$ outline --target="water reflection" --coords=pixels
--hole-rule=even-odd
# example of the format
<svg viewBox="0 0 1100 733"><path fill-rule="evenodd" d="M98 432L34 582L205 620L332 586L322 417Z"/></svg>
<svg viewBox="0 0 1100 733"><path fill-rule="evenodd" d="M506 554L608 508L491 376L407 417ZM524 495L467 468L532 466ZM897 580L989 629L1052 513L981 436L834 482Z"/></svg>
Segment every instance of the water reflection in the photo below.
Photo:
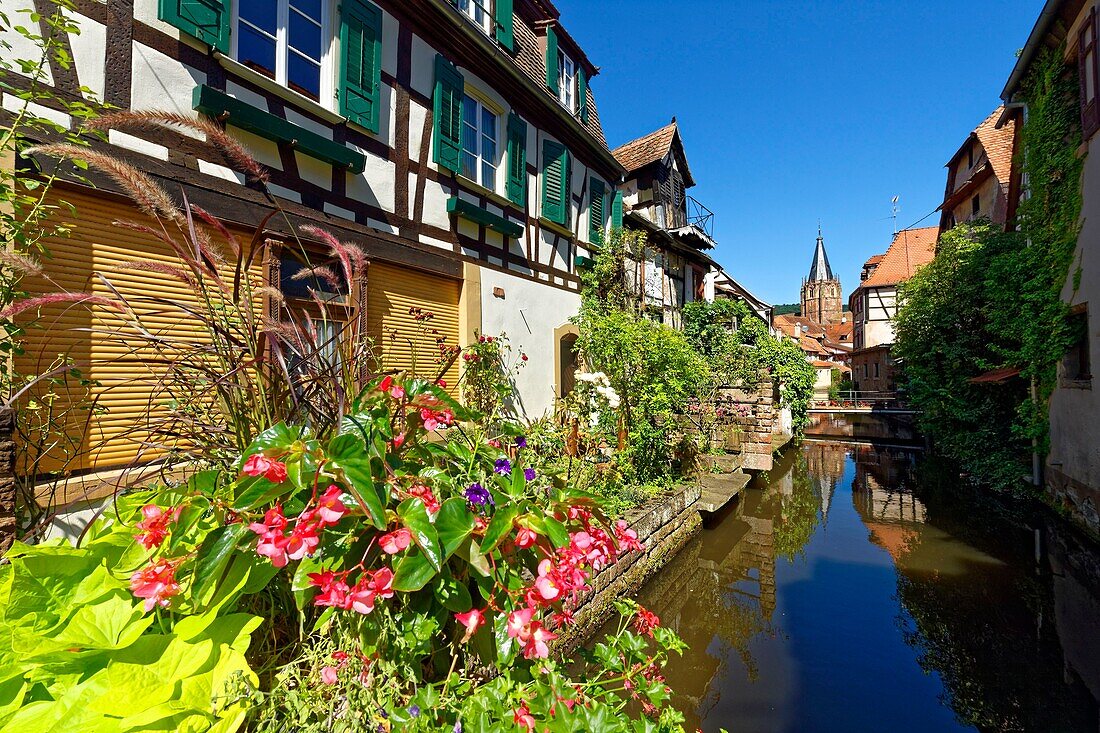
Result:
<svg viewBox="0 0 1100 733"><path fill-rule="evenodd" d="M723 726L737 733L757 731L1097 731L1100 727L1100 556L1075 534L1038 514L1011 510L970 493L907 450L863 444L812 443L783 457L769 476L760 478L641 593L639 600L685 637L692 650L671 665L666 676L690 725L709 731ZM1049 562L1038 568L1033 561L1031 527L1042 525Z"/></svg>

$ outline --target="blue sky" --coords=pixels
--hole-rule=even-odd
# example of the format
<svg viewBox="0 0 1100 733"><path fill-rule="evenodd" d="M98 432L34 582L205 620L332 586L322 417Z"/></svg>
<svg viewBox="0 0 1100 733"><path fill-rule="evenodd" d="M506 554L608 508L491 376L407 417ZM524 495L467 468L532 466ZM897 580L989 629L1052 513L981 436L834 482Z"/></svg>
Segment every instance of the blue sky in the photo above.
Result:
<svg viewBox="0 0 1100 733"><path fill-rule="evenodd" d="M892 232L890 197L900 195L899 227L909 226L934 210L943 198L946 162L970 133L996 106L1015 59L1042 8L1042 0L768 1L555 0L564 24L602 71L592 82L607 140L612 148L678 118L696 186L690 193L716 213L717 260L750 290L771 303L797 302L801 277L808 271L820 217L831 263L841 278L845 296L855 287L863 260L887 248ZM939 223L935 214L921 225Z"/></svg>

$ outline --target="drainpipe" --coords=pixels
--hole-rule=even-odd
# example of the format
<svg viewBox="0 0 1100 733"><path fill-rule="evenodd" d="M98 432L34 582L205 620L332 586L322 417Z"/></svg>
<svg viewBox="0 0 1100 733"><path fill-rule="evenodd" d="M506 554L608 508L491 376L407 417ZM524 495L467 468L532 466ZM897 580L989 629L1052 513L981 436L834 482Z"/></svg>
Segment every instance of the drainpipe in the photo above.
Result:
<svg viewBox="0 0 1100 733"><path fill-rule="evenodd" d="M1033 435L1032 442L1032 484L1037 487L1042 487L1042 468L1039 451L1038 438ZM1038 410L1037 389L1036 376L1032 376L1030 380L1030 396L1034 407Z"/></svg>

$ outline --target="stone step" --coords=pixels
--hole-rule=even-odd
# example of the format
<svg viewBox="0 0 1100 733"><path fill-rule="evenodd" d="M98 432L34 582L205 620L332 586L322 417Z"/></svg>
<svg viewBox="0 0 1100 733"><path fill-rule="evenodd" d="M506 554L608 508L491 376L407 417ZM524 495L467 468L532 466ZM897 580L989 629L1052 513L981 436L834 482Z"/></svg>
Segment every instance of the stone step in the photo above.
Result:
<svg viewBox="0 0 1100 733"><path fill-rule="evenodd" d="M705 454L699 457L700 470L705 471L717 471L723 473L732 473L741 468L742 458L739 454L721 453L723 454Z"/></svg>
<svg viewBox="0 0 1100 733"><path fill-rule="evenodd" d="M718 511L742 491L752 478L747 474L738 471L731 473L702 475L700 482L702 490L697 505L700 510L712 513Z"/></svg>

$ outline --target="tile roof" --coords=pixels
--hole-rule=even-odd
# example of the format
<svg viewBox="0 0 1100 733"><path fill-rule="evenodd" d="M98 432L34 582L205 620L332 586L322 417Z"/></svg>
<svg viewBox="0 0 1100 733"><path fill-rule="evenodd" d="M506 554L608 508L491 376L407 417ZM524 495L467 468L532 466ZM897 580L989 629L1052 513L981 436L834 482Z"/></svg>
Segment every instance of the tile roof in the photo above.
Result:
<svg viewBox="0 0 1100 733"><path fill-rule="evenodd" d="M617 147L611 152L614 156L628 172L637 170L651 163L661 160L668 153L677 131L677 125L675 121L655 131Z"/></svg>
<svg viewBox="0 0 1100 733"><path fill-rule="evenodd" d="M826 332L822 325L810 318L791 314L782 314L773 318L773 326L785 334L793 337L805 335L814 338L824 337ZM800 330L802 326L807 326L805 331Z"/></svg>
<svg viewBox="0 0 1100 733"><path fill-rule="evenodd" d="M829 339L835 342L842 342L845 338L849 339L853 331L853 323L847 320L845 323L833 324L825 326L826 335Z"/></svg>
<svg viewBox="0 0 1100 733"><path fill-rule="evenodd" d="M911 278L918 268L933 259L939 231L938 225L923 228L904 230L897 233L888 250L882 255L882 259L870 276L859 285L860 288L888 286L897 284Z"/></svg>
<svg viewBox="0 0 1100 733"><path fill-rule="evenodd" d="M872 256L868 258L864 264L864 267L875 265L881 262L884 257L884 254L878 254Z"/></svg>
<svg viewBox="0 0 1100 733"><path fill-rule="evenodd" d="M799 340L799 347L805 352L809 354L824 354L828 353L827 351L817 340L803 336Z"/></svg>
<svg viewBox="0 0 1100 733"><path fill-rule="evenodd" d="M557 97L546 85L546 64L541 37L533 28L526 19L517 14L513 32L516 46L515 62L520 69L538 85L547 96L556 101ZM582 124L599 142L602 147L608 148L601 123L590 80L587 91L588 107L589 112L587 122Z"/></svg>
<svg viewBox="0 0 1100 733"><path fill-rule="evenodd" d="M952 166L964 153L973 140L977 139L985 152L985 156L1000 184L1007 187L1011 178L1014 149L1016 118L1011 117L998 127L1004 112L1002 105L992 112L972 133L948 162L949 174L954 176L956 172ZM950 190L949 194L965 185L983 169L983 162L980 157L975 163L973 170L967 180L961 182Z"/></svg>

